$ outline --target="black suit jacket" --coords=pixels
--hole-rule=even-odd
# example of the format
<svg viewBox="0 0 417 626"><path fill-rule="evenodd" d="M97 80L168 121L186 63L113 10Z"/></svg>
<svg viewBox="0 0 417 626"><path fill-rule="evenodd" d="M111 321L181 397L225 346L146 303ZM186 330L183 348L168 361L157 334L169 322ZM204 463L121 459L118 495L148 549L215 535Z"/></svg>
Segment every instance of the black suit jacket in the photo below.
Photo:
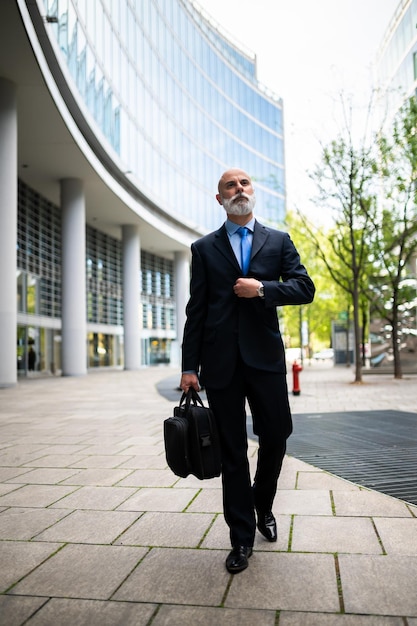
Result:
<svg viewBox="0 0 417 626"><path fill-rule="evenodd" d="M200 376L200 382L208 387L219 389L227 386L234 371L239 353L246 364L256 369L286 373L284 348L280 333L276 306L310 303L314 298L315 286L300 261L299 254L287 233L269 228L255 221L251 258L248 276L260 280L264 285L265 298L239 298L234 294L233 287L237 279L243 275L231 246L225 226L193 243L191 247L192 255L190 298L186 308L187 318L184 330L182 371L196 371Z"/></svg>

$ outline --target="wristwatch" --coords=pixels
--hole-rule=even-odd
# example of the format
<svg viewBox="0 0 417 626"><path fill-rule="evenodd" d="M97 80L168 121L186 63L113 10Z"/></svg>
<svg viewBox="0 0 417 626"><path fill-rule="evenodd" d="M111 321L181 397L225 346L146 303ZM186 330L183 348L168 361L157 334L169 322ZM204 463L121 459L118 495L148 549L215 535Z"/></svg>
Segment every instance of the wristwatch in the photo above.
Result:
<svg viewBox="0 0 417 626"><path fill-rule="evenodd" d="M264 298L264 286L262 282L260 282L258 287L257 289L257 293L260 298Z"/></svg>

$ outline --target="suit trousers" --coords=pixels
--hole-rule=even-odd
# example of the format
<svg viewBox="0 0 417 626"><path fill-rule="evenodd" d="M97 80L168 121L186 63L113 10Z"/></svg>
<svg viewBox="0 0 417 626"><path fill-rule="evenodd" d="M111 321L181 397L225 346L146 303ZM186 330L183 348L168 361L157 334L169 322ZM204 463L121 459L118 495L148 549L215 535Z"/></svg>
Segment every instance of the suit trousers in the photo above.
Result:
<svg viewBox="0 0 417 626"><path fill-rule="evenodd" d="M286 375L250 368L239 358L232 380L227 387L220 389L206 388L207 398L215 416L218 427L221 447L222 459L223 506L225 520L229 527L232 546L244 545L249 547L253 546L256 527L255 508L258 512L265 513L271 511L277 488L277 483L286 449L286 441L292 430L292 423L288 397ZM247 451L248 451L246 420L246 398L252 414L253 429L259 440L257 464L253 484L251 480Z"/></svg>

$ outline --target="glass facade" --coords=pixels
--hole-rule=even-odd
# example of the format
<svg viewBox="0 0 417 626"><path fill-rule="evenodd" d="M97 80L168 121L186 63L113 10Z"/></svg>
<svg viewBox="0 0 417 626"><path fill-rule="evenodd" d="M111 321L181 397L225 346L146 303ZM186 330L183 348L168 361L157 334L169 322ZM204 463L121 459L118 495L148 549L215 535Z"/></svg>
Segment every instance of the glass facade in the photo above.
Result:
<svg viewBox="0 0 417 626"><path fill-rule="evenodd" d="M378 83L388 104L388 111L396 111L405 98L417 93L417 0L406 0L400 3L382 44L377 63L377 75Z"/></svg>
<svg viewBox="0 0 417 626"><path fill-rule="evenodd" d="M166 213L201 232L218 227L224 220L224 210L213 201L214 187L221 173L230 166L241 166L251 175L256 185L258 218L268 223L279 224L285 217L285 182L282 102L259 84L256 78L256 58L233 44L188 0L38 0L43 14L47 14L48 32L59 48L60 61L66 65L73 81L73 88L117 162L121 162L129 178Z"/></svg>
<svg viewBox="0 0 417 626"><path fill-rule="evenodd" d="M61 282L60 267L61 245L61 221L59 209L31 189L19 180L18 191L18 231L17 254L17 311L21 313L37 314L43 316L59 318L61 314Z"/></svg>
<svg viewBox="0 0 417 626"><path fill-rule="evenodd" d="M61 366L60 348L61 288L61 222L59 209L25 184L19 180L18 195L18 231L16 285L18 320L17 345L17 367L20 374L32 371L58 373ZM122 255L121 242L87 225L86 230L86 286L87 320L90 329L87 338L89 367L110 366L123 366L122 339L123 323L122 276ZM141 263L142 353L142 364L146 365L169 362L170 343L176 336L174 277L174 261L141 250ZM98 332L92 328L107 326L108 332Z"/></svg>
<svg viewBox="0 0 417 626"><path fill-rule="evenodd" d="M66 81L78 110L64 88L61 92L71 113L84 118L79 127L100 159L103 153L97 149L96 138L107 156L103 161L108 172L130 194L134 184L139 194L134 194L157 219L152 226L157 232L160 213L172 224L173 249L165 244L161 251L157 235L152 242L141 236L139 317L142 365L169 363L178 350L177 309L187 294L177 294L173 276L187 268L187 261L176 255L190 238L219 227L226 215L215 199L217 181L225 169L234 166L243 167L253 178L257 196L256 216L265 223L280 225L285 219L285 181L282 101L257 81L255 55L232 41L193 0L37 0L26 5L36 24L37 35L58 88ZM66 340L61 335L61 254L62 238L61 209L26 182L19 179L16 290L18 317L17 340L17 367L19 375L33 372L62 373L61 342ZM88 367L124 366L123 256L122 229L116 218L106 234L87 222L86 234L86 357ZM133 222L143 218L131 206ZM53 52L62 72L58 77ZM45 31L52 46L45 46Z"/></svg>
<svg viewBox="0 0 417 626"><path fill-rule="evenodd" d="M142 365L156 365L170 362L171 343L176 337L175 299L174 284L174 263L170 260L142 250L141 255L141 274L142 340Z"/></svg>
<svg viewBox="0 0 417 626"><path fill-rule="evenodd" d="M87 321L102 324L123 325L122 308L121 245L119 241L87 225L86 232L86 257L87 311Z"/></svg>

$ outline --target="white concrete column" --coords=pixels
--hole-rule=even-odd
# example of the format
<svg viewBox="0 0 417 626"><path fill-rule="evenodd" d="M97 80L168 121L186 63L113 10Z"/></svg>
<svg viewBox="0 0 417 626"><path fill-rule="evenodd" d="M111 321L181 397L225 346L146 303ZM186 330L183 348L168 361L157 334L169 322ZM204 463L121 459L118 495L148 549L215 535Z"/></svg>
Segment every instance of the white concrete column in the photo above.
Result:
<svg viewBox="0 0 417 626"><path fill-rule="evenodd" d="M15 85L7 80L0 78L0 344L1 348L0 369L0 387L10 387L17 384L17 318L16 271L17 257L16 253L17 231L17 116L16 93Z"/></svg>
<svg viewBox="0 0 417 626"><path fill-rule="evenodd" d="M140 240L139 227L135 225L123 225L122 229L123 263L123 301L124 323L124 368L127 370L136 370L141 368L141 340L142 318L140 288Z"/></svg>
<svg viewBox="0 0 417 626"><path fill-rule="evenodd" d="M82 179L61 179L62 238L62 375L67 376L85 375L87 371L87 336L86 313L86 282L85 203L84 189Z"/></svg>
<svg viewBox="0 0 417 626"><path fill-rule="evenodd" d="M176 326L177 336L176 340L173 344L171 354L171 365L175 366L179 366L181 362L181 350L183 337L183 333L186 317L185 309L189 298L190 266L190 253L187 251L176 251L174 257L174 276L175 290L176 312Z"/></svg>

